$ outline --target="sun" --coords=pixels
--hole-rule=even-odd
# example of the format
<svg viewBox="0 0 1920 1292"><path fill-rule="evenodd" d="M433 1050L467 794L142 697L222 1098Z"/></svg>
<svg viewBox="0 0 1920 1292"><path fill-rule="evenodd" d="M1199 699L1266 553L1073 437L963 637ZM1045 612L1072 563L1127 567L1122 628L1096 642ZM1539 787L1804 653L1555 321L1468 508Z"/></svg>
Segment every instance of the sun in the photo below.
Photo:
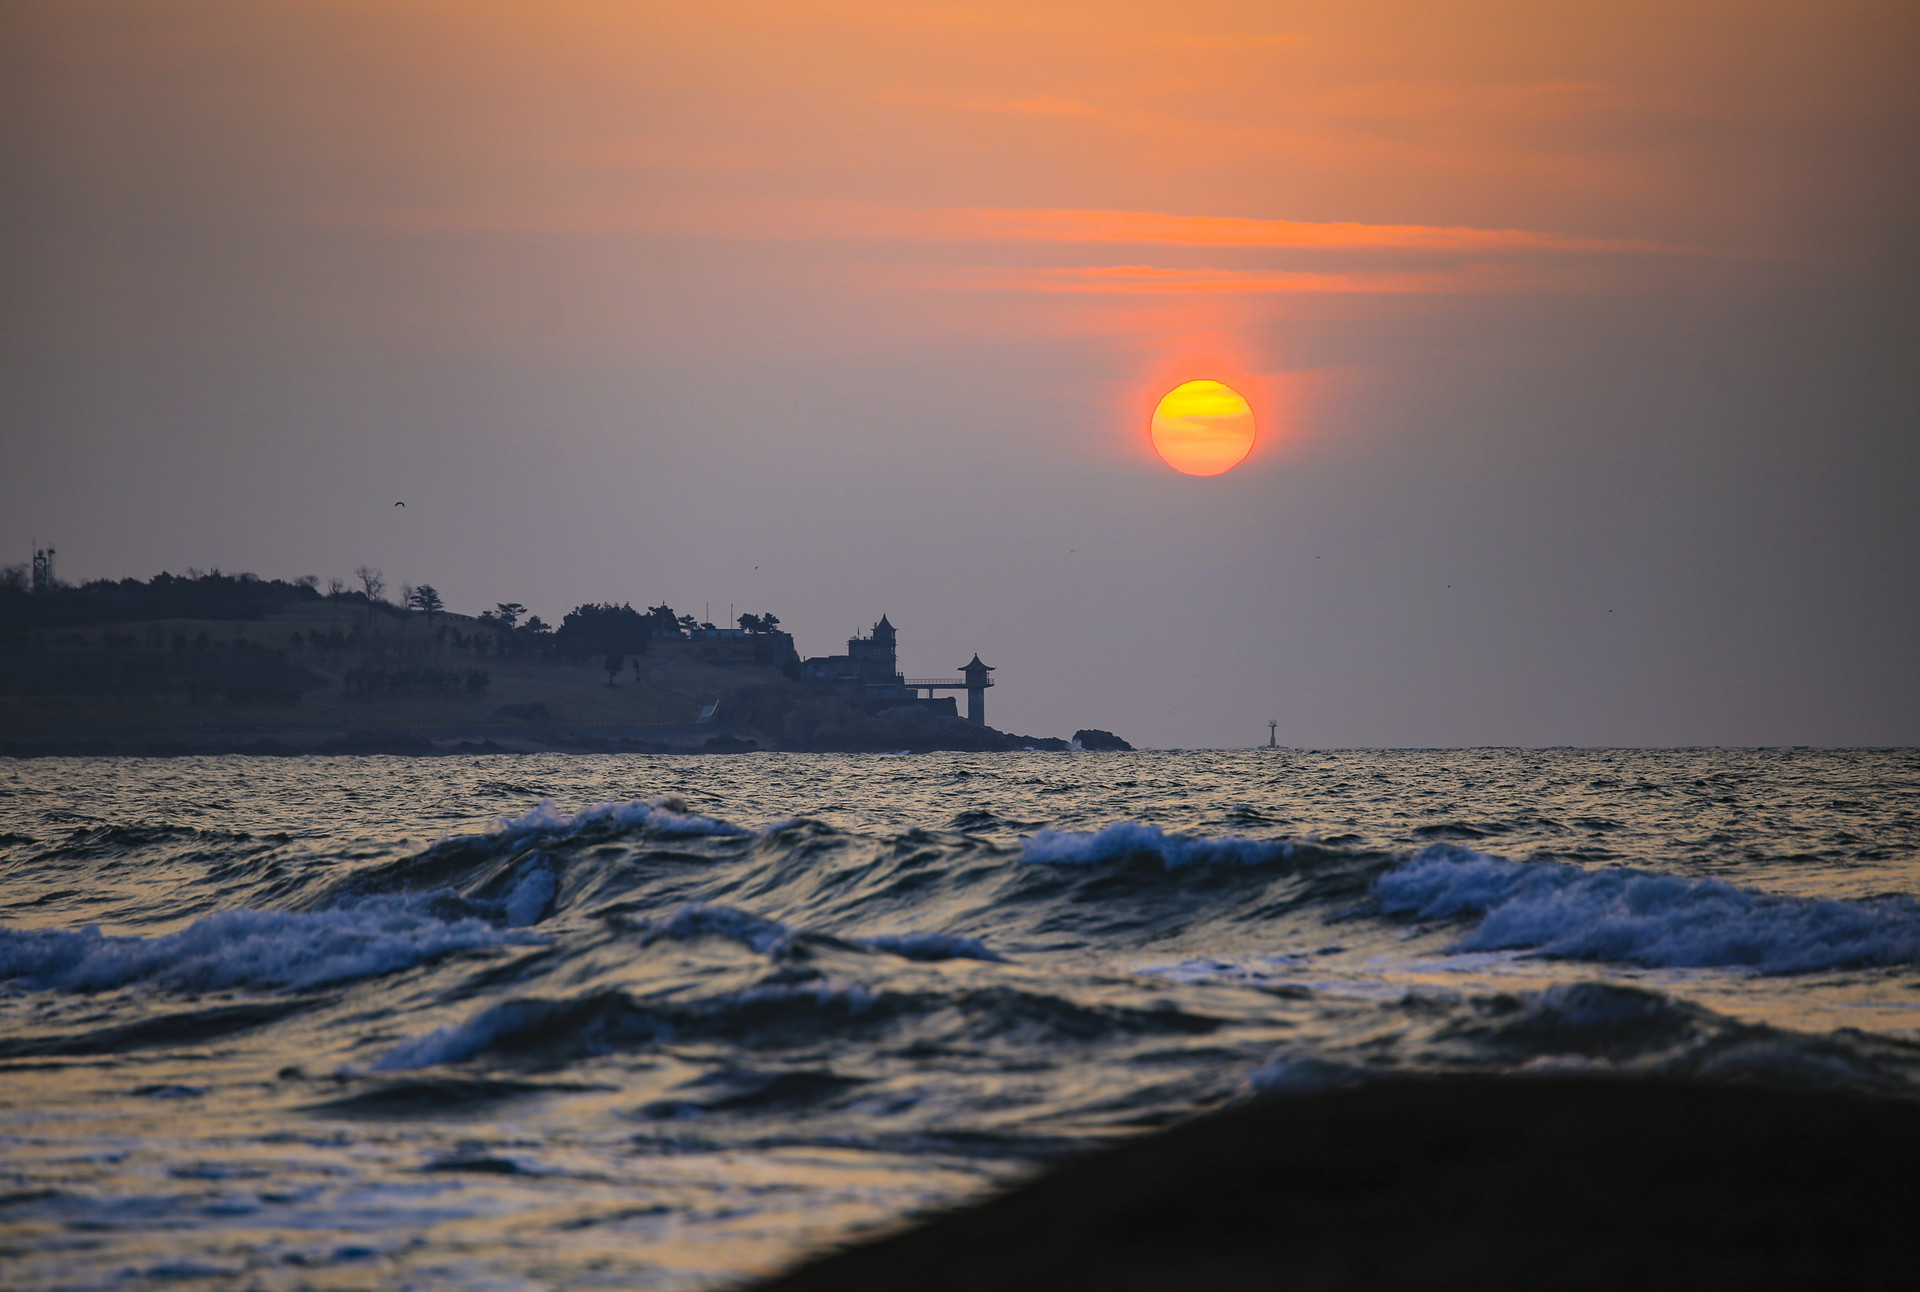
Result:
<svg viewBox="0 0 1920 1292"><path fill-rule="evenodd" d="M1236 391L1217 380L1187 380L1167 393L1160 401L1152 417L1151 432L1155 449L1173 469L1192 476L1212 476L1224 473L1239 464L1249 454L1256 436L1255 420L1247 400Z"/></svg>

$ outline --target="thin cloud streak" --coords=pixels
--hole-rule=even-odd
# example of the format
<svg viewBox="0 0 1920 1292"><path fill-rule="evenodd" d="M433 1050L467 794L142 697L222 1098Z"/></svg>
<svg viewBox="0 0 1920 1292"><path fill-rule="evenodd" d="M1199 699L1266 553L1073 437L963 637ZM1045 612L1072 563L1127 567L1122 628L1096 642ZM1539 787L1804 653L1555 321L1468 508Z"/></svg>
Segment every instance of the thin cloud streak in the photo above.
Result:
<svg viewBox="0 0 1920 1292"><path fill-rule="evenodd" d="M919 222L925 236L969 240L1072 242L1184 246L1346 250L1521 251L1672 253L1680 249L1655 242L1584 237L1529 230L1348 222L1317 223L1285 220L1108 210L977 209L916 212L903 218Z"/></svg>
<svg viewBox="0 0 1920 1292"><path fill-rule="evenodd" d="M1601 286L1618 280L1580 281L1574 276L1522 271L1506 266L1479 265L1453 271L1398 273L1336 272L1332 273L1161 267L1148 264L1041 268L1021 271L987 270L935 279L935 286L1054 293L1225 293L1248 294L1295 293L1388 294L1498 294Z"/></svg>
<svg viewBox="0 0 1920 1292"><path fill-rule="evenodd" d="M788 206L682 215L658 206L642 208L605 205L593 207L392 209L307 208L297 215L304 222L330 226L376 228L398 233L521 233L567 235L647 234L763 240L838 241L875 239L956 242L1037 242L1295 250L1520 253L1532 252L1661 255L1694 254L1686 249L1653 241L1599 238L1514 228L1300 221L1094 209L902 209L873 206Z"/></svg>

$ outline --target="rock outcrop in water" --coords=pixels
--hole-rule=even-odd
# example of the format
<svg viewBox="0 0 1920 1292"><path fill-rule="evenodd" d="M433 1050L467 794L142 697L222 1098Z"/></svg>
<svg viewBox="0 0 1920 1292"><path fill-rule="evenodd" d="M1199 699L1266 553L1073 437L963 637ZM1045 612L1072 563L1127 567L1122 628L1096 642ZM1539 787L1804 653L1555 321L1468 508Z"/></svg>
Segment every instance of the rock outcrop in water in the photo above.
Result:
<svg viewBox="0 0 1920 1292"><path fill-rule="evenodd" d="M1097 751L1131 752L1134 748L1130 743L1108 731L1100 729L1081 729L1074 732L1073 741L1086 751Z"/></svg>

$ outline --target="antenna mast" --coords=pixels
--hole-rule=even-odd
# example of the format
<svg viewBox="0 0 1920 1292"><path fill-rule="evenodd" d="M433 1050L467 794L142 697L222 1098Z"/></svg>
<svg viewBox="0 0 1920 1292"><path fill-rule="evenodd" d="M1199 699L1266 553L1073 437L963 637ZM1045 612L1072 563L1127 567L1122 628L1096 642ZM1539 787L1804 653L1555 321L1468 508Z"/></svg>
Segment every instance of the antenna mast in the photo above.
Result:
<svg viewBox="0 0 1920 1292"><path fill-rule="evenodd" d="M39 548L36 539L33 544L33 555L30 578L30 588L32 592L38 594L51 592L55 586L54 564L55 550L51 543L44 549Z"/></svg>

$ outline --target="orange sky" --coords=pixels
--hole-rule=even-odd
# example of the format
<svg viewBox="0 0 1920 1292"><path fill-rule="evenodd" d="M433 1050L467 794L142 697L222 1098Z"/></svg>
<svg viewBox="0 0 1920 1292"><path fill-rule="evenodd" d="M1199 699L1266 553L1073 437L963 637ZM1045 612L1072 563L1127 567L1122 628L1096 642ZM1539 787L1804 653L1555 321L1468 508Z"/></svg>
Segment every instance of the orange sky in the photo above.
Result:
<svg viewBox="0 0 1920 1292"><path fill-rule="evenodd" d="M950 477L959 444L1070 500L1083 463L1130 482L1157 468L1146 434L1154 399L1194 375L1229 381L1253 400L1263 438L1232 479L1251 518L1312 460L1353 472L1359 494L1393 493L1361 465L1445 444L1466 480L1490 481L1517 461L1569 478L1684 412L1683 444L1801 413L1779 444L1831 440L1848 399L1891 410L1913 268L1920 40L1912 4L1891 2L1381 3L500 3L489 0L27 0L0 9L0 217L12 296L9 417L41 485L0 487L0 505L41 532L99 526L101 574L149 559L212 565L223 535L285 534L288 561L371 559L327 526L331 502L139 525L145 486L176 471L176 499L223 471L350 494L362 477L453 473L469 492L565 497L607 462L741 490L803 530L812 513L769 501L803 469L874 491L879 462L900 463L890 489L972 488ZM461 533L386 559L485 605L501 561L543 570L528 541ZM733 567L663 548L681 502L651 495L625 544L653 544L709 597ZM792 594L835 605L830 638L880 590L916 585L877 567ZM924 570L971 542L973 520L942 500L904 509L928 534ZM1749 402L1748 392L1800 370L1781 355L1805 357L1807 388ZM1063 595L1038 585L1008 602L1014 620ZM1763 513L1723 499L1710 514ZM580 545L615 541L583 523Z"/></svg>
<svg viewBox="0 0 1920 1292"><path fill-rule="evenodd" d="M738 335L742 314L786 318L797 297L817 322L761 344L1000 332L1126 334L1144 358L1195 334L1244 334L1260 320L1315 311L1315 295L1615 294L1846 257L1874 188L1899 184L1831 151L1832 139L1897 147L1912 25L1893 4L1428 4L1367 4L289 4L237 19L235 5L194 6L163 42L135 35L74 50L109 75L155 76L128 64L161 50L175 77L156 98L247 161L231 191L253 219L418 242L510 238L597 243L693 261L749 246L750 276L722 266L713 277L732 303L663 301L645 291L570 307L594 338L639 334L672 344ZM476 327L504 312L512 343L524 285L492 292L491 309L448 308L454 327ZM1284 372L1294 357L1264 352L1252 366ZM417 297L401 304L410 326L424 324Z"/></svg>

